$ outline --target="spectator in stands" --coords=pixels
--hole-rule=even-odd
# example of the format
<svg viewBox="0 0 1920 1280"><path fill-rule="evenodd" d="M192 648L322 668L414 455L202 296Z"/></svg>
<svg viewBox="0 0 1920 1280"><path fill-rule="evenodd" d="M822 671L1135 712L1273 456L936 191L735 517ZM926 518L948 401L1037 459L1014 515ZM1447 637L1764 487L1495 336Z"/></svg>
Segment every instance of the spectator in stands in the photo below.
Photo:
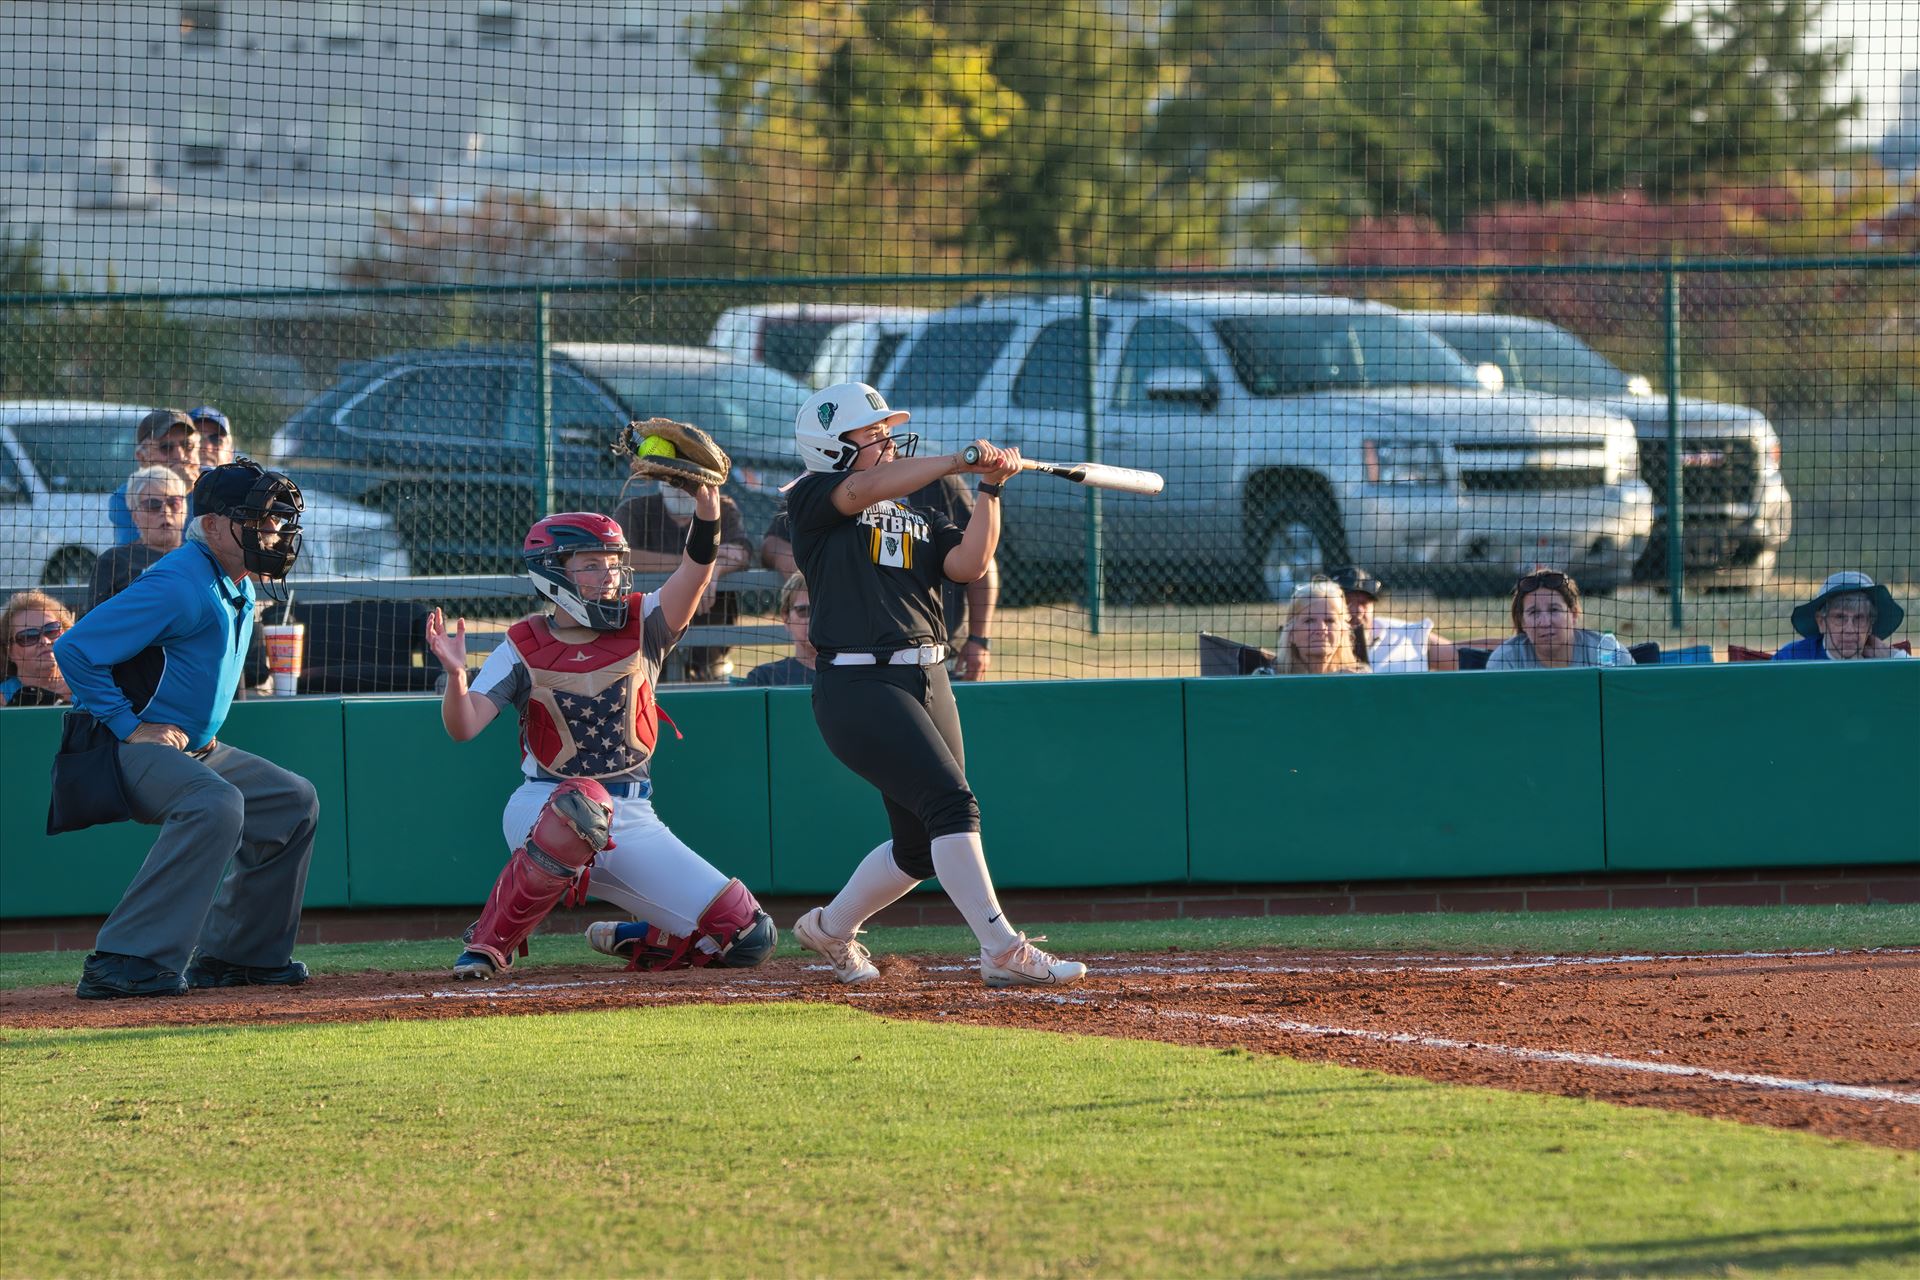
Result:
<svg viewBox="0 0 1920 1280"><path fill-rule="evenodd" d="M53 597L35 589L14 594L0 611L0 639L6 646L4 655L0 655L0 707L17 707L63 705L70 703L70 691L59 669L53 650L54 641L74 624L73 612Z"/></svg>
<svg viewBox="0 0 1920 1280"><path fill-rule="evenodd" d="M1434 624L1429 618L1413 622L1377 615L1374 606L1384 589L1380 581L1359 566L1347 565L1333 574L1332 580L1342 588L1351 622L1354 654L1375 672L1396 672L1458 669L1458 645L1434 633Z"/></svg>
<svg viewBox="0 0 1920 1280"><path fill-rule="evenodd" d="M193 420L197 438L197 457L200 468L206 471L234 460L234 446L229 420L222 411L211 405L203 405L190 411L189 415Z"/></svg>
<svg viewBox="0 0 1920 1280"><path fill-rule="evenodd" d="M137 469L164 465L176 472L190 491L201 472L199 439L193 419L179 409L163 408L154 410L142 418L136 430L134 461ZM131 545L142 540L128 503L128 490L124 485L109 498L108 510L117 545Z"/></svg>
<svg viewBox="0 0 1920 1280"><path fill-rule="evenodd" d="M1512 592L1510 609L1515 634L1500 644L1487 660L1487 670L1511 670L1634 665L1633 657L1615 637L1579 627L1583 611L1576 582L1566 573L1542 567L1519 578Z"/></svg>
<svg viewBox="0 0 1920 1280"><path fill-rule="evenodd" d="M1320 577L1295 588L1277 643L1278 653L1274 665L1258 674L1339 674L1368 672L1370 668L1353 651L1353 631L1342 588L1336 583Z"/></svg>
<svg viewBox="0 0 1920 1280"><path fill-rule="evenodd" d="M942 599L947 635L943 638L950 652L950 677L955 680L984 680L991 664L990 640L999 591L998 559L989 561L985 575L970 584L943 582ZM942 511L963 532L974 512L975 496L959 475L943 477L908 496L903 502L909 506L932 507ZM759 552L762 565L788 575L798 570L792 551L789 517L784 499L776 510L763 535Z"/></svg>
<svg viewBox="0 0 1920 1280"><path fill-rule="evenodd" d="M746 678L746 684L753 686L811 686L815 680L816 651L810 641L810 598L804 577L796 571L786 579L779 598L779 615L794 642L794 652L790 656L755 667Z"/></svg>
<svg viewBox="0 0 1920 1280"><path fill-rule="evenodd" d="M673 572L681 562L687 531L693 519L693 495L661 481L656 490L625 499L612 515L621 527L630 546L629 563L636 572ZM753 547L744 532L738 504L730 497L721 495L721 541L714 569L690 626L734 624L738 616L738 600L731 594L716 591L721 577L749 567ZM729 649L721 646L681 648L684 678L693 682L724 679Z"/></svg>
<svg viewBox="0 0 1920 1280"><path fill-rule="evenodd" d="M1773 654L1774 661L1815 660L1844 660L1912 657L1889 642L1904 619L1904 611L1884 585L1877 584L1865 573L1845 570L1830 576L1814 598L1794 609L1790 620L1801 637Z"/></svg>
<svg viewBox="0 0 1920 1280"><path fill-rule="evenodd" d="M185 481L172 468L148 465L132 473L124 487L139 540L131 544L115 546L103 554L96 563L90 587L88 610L119 592L164 555L181 546L186 521L189 492Z"/></svg>

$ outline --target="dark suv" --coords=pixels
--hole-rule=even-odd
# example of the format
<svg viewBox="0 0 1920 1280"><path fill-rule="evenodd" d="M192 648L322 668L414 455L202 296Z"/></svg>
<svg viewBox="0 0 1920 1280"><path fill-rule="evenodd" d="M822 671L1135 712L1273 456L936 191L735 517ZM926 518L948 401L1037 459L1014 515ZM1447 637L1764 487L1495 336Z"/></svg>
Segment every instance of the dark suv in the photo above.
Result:
<svg viewBox="0 0 1920 1280"><path fill-rule="evenodd" d="M298 480L392 514L418 574L517 572L523 533L537 516L537 395L534 348L501 346L419 350L351 364L340 381L303 408L272 438L273 456ZM554 509L613 511L629 478L627 461L609 451L617 430L631 419L664 416L702 426L741 461L727 487L753 530L763 526L775 495L772 486L798 469L791 452L793 414L808 395L805 386L782 374L707 348L616 344L561 344L550 351Z"/></svg>

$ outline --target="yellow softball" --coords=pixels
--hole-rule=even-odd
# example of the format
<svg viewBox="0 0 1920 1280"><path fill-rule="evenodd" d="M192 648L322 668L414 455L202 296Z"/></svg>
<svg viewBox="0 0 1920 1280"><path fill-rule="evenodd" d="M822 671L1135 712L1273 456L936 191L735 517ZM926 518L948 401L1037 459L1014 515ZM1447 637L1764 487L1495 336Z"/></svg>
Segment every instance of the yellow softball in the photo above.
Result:
<svg viewBox="0 0 1920 1280"><path fill-rule="evenodd" d="M669 439L656 435L650 435L643 439L638 454L640 458L651 457L674 458L679 457L677 448Z"/></svg>

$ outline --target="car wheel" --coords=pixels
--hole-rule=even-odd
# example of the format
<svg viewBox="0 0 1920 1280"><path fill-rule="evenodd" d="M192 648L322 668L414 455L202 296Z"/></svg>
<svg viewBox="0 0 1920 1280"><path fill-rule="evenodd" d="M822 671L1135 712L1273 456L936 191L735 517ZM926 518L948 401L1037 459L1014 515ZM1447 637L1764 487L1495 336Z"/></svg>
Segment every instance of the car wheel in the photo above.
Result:
<svg viewBox="0 0 1920 1280"><path fill-rule="evenodd" d="M1283 495L1269 502L1256 517L1251 534L1260 590L1267 600L1286 602L1297 587L1347 561L1346 541L1337 515L1326 498L1315 494Z"/></svg>
<svg viewBox="0 0 1920 1280"><path fill-rule="evenodd" d="M42 572L41 581L43 585L86 585L90 583L98 557L92 550L82 547L65 547L49 558Z"/></svg>

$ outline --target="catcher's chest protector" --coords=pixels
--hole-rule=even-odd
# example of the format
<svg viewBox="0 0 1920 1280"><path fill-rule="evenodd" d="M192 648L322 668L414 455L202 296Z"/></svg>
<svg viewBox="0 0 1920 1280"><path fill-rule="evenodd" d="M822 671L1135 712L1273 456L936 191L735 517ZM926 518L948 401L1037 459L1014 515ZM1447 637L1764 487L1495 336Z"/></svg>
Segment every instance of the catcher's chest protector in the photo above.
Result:
<svg viewBox="0 0 1920 1280"><path fill-rule="evenodd" d="M643 643L644 616L638 607L630 610L628 624L617 632L598 632L575 627L553 628L541 617L525 619L511 628L507 635L530 672L532 692L521 719L522 744L543 769L558 776L604 778L630 773L645 764L657 742L658 714Z"/></svg>

